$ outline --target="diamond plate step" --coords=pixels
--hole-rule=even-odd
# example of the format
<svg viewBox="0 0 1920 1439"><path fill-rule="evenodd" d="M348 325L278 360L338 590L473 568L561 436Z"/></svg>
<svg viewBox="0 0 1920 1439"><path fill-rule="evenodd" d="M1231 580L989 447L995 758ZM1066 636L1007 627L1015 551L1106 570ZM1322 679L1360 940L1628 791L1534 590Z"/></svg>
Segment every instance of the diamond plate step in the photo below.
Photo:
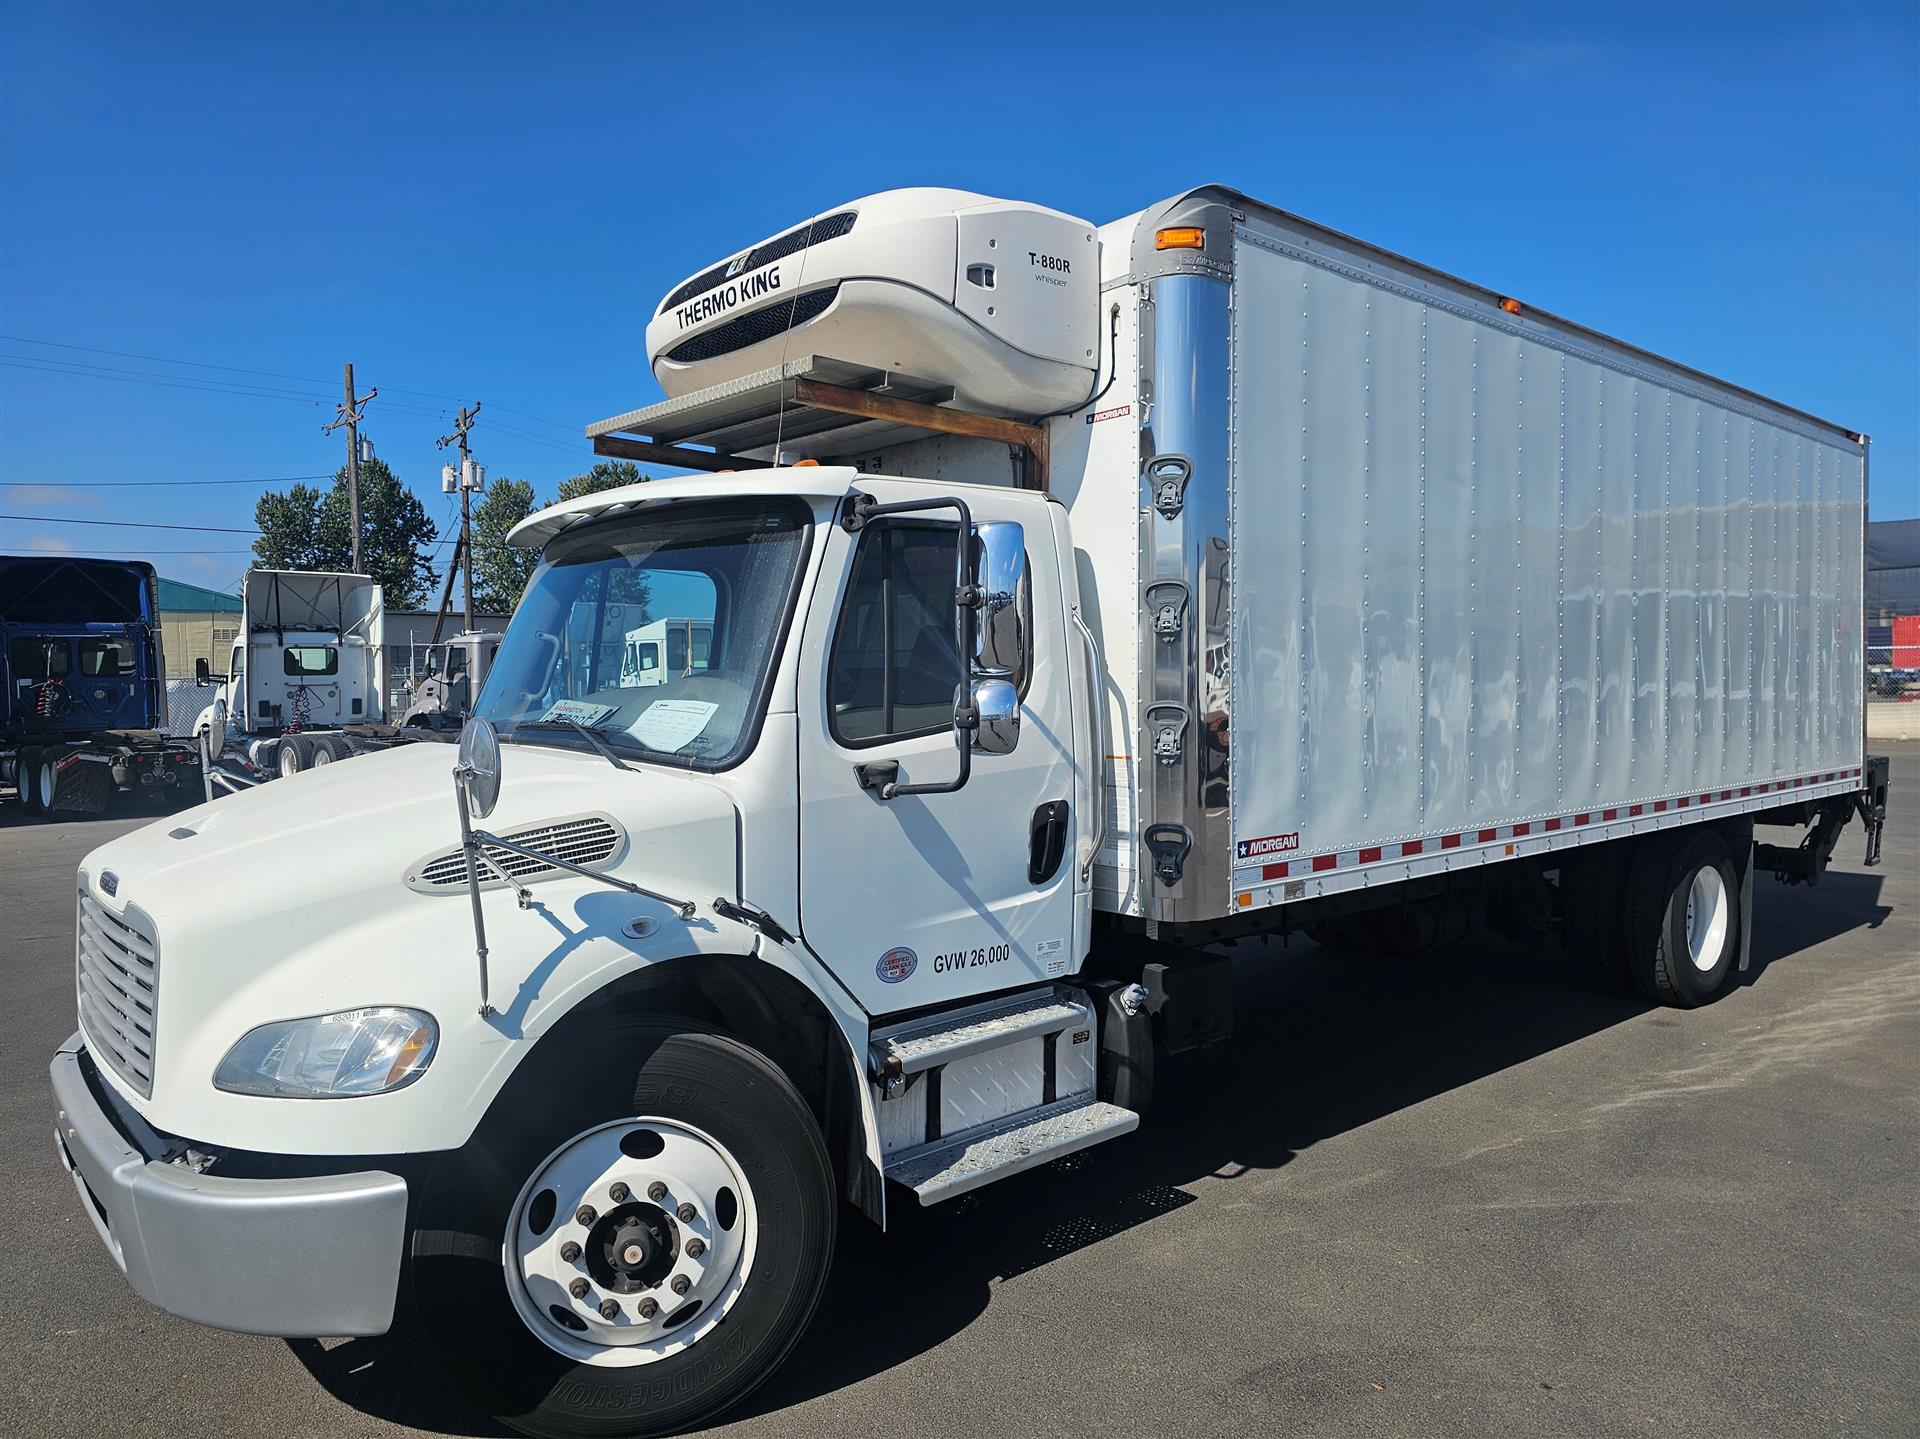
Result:
<svg viewBox="0 0 1920 1439"><path fill-rule="evenodd" d="M1023 1113L989 1127L899 1153L886 1162L886 1177L913 1190L923 1206L933 1204L1136 1129L1139 1114L1102 1101L1079 1098Z"/></svg>
<svg viewBox="0 0 1920 1439"><path fill-rule="evenodd" d="M900 1061L900 1073L910 1075L1033 1036L1093 1023L1092 1010L1083 1002L1072 1002L1051 988L993 1002L956 1013L950 1012L873 1037L871 1050L876 1070L891 1058Z"/></svg>

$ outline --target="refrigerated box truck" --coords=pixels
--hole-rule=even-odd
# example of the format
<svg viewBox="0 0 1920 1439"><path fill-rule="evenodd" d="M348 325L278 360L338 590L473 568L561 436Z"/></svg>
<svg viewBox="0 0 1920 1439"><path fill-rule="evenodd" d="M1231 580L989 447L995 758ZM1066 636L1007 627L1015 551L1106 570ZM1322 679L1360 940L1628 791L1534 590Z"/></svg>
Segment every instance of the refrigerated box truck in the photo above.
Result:
<svg viewBox="0 0 1920 1439"><path fill-rule="evenodd" d="M1862 751L1861 587L1868 448L1863 436L1221 188L1202 188L1099 228L1047 208L934 189L879 194L826 212L694 275L657 306L646 345L667 400L588 427L597 452L702 472L559 503L512 532L541 556L458 750L412 745L252 791L96 849L77 876L79 1030L53 1061L60 1152L103 1239L138 1293L174 1314L257 1334L362 1336L387 1330L403 1287L430 1342L490 1412L531 1435L653 1434L704 1423L784 1358L820 1299L840 1217L936 1203L1150 1123L1156 1059L1232 1034L1232 980L1216 941L1308 931L1340 946L1420 948L1487 924L1572 950L1593 980L1683 1008L1723 995L1747 962L1756 877L1816 881L1851 815L1876 849L1887 771ZM635 685L640 595L703 632L705 659Z"/></svg>

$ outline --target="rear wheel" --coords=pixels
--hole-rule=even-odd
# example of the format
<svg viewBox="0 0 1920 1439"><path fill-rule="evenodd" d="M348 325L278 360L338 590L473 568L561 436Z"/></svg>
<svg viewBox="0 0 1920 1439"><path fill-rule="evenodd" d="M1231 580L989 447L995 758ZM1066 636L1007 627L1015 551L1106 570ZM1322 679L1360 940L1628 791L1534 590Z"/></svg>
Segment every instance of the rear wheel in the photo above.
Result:
<svg viewBox="0 0 1920 1439"><path fill-rule="evenodd" d="M36 812L45 815L52 815L57 807L60 781L59 770L59 758L57 754L42 754L36 767Z"/></svg>
<svg viewBox="0 0 1920 1439"><path fill-rule="evenodd" d="M1726 844L1712 829L1698 828L1659 835L1645 841L1629 872L1626 970L1647 999L1681 1007L1697 1007L1718 998L1725 988L1739 948L1738 884Z"/></svg>
<svg viewBox="0 0 1920 1439"><path fill-rule="evenodd" d="M285 778L293 776L306 767L306 755L304 742L298 735L281 738L276 749L276 765L279 776Z"/></svg>
<svg viewBox="0 0 1920 1439"><path fill-rule="evenodd" d="M813 1115L781 1071L753 1049L720 1035L653 1026L562 1065L536 1054L467 1147L447 1157L424 1192L410 1265L420 1323L489 1413L535 1436L654 1435L695 1427L739 1400L779 1365L803 1331L824 1287L833 1249L836 1207L832 1170Z"/></svg>
<svg viewBox="0 0 1920 1439"><path fill-rule="evenodd" d="M14 779L17 795L24 814L31 816L39 814L39 797L38 793L40 753L37 749L24 749L17 754L14 766Z"/></svg>

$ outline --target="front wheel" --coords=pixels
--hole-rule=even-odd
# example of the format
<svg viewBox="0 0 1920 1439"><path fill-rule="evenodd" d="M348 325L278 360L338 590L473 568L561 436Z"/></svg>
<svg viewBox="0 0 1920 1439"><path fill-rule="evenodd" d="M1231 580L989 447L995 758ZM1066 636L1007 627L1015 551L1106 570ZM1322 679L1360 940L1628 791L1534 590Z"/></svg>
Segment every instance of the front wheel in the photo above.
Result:
<svg viewBox="0 0 1920 1439"><path fill-rule="evenodd" d="M803 1332L824 1287L834 1244L836 1208L832 1171L814 1116L781 1071L761 1054L723 1035L664 1028L626 1033L590 1061L559 1065L536 1054L467 1146L444 1162L424 1193L410 1261L418 1315L430 1338L488 1411L524 1433L544 1438L662 1434L695 1427L737 1402L777 1367Z"/></svg>

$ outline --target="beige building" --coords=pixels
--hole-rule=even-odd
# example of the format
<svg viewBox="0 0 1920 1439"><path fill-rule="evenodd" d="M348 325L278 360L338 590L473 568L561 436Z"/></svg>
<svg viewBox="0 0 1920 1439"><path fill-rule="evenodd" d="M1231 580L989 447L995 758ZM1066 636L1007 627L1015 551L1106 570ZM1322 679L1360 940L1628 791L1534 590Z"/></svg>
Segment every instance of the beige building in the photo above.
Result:
<svg viewBox="0 0 1920 1439"><path fill-rule="evenodd" d="M164 656L168 678L188 678L194 674L196 661L205 658L215 672L223 671L240 626L242 609L239 597L162 577L158 581L160 621Z"/></svg>

